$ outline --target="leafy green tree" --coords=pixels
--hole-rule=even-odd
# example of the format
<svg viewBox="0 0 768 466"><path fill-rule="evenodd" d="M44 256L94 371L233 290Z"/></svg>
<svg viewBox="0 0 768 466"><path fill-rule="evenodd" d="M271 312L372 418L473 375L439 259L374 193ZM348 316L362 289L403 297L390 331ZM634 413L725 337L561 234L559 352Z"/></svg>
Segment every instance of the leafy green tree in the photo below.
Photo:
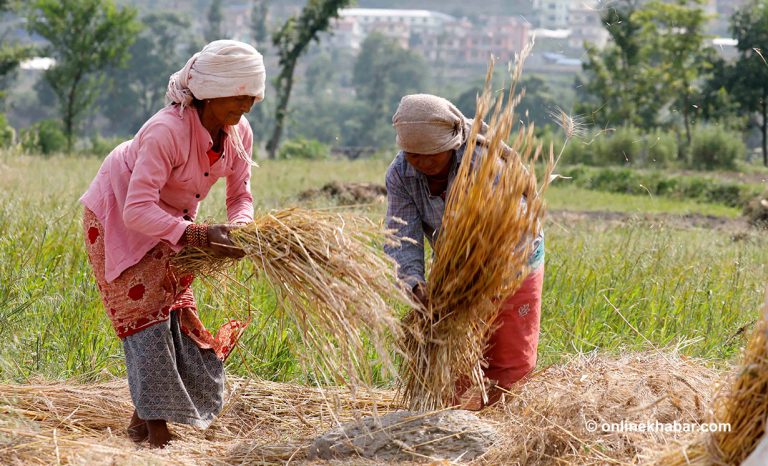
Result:
<svg viewBox="0 0 768 466"><path fill-rule="evenodd" d="M205 33L205 39L209 42L216 40L222 39L222 23L223 21L222 4L221 0L212 0L207 16L208 26Z"/></svg>
<svg viewBox="0 0 768 466"><path fill-rule="evenodd" d="M602 50L590 44L585 44L587 57L583 65L584 79L578 77L575 84L580 103L575 110L578 113L586 115L588 121L597 126L609 126L619 124L629 124L647 128L656 125L656 117L662 105L658 100L652 83L649 79L645 79L647 70L642 60L642 44L638 36L643 26L636 20L635 14L640 6L638 0L619 0L601 12L601 19L607 30L610 40Z"/></svg>
<svg viewBox="0 0 768 466"><path fill-rule="evenodd" d="M313 97L319 93L323 93L329 90L330 85L335 81L336 69L333 61L331 55L325 52L320 52L313 57L312 61L308 63L305 74L304 81L306 91L309 96Z"/></svg>
<svg viewBox="0 0 768 466"><path fill-rule="evenodd" d="M20 62L25 59L30 57L35 49L31 46L16 44L7 38L9 31L5 31L0 31L0 99L5 94L1 91L8 87L10 79L14 76ZM16 12L18 9L18 3L7 0L0 0L0 18L11 12Z"/></svg>
<svg viewBox="0 0 768 466"><path fill-rule="evenodd" d="M358 144L379 147L392 140L391 117L403 95L416 92L423 92L426 84L426 64L421 56L409 50L403 49L393 40L378 33L371 33L364 41L354 67L353 82L357 96L365 105L366 110L362 118L362 126Z"/></svg>
<svg viewBox="0 0 768 466"><path fill-rule="evenodd" d="M307 64L302 81L303 86L297 87L295 96L290 103L289 122L284 138L296 138L315 139L332 146L356 146L361 133L360 129L365 105L354 98L348 90L351 85L351 77L357 55L347 51L336 49L332 50L321 50L307 58Z"/></svg>
<svg viewBox="0 0 768 466"><path fill-rule="evenodd" d="M329 26L331 18L338 17L338 9L347 6L351 0L308 0L299 16L292 16L273 34L272 41L276 49L279 58L280 70L275 82L276 101L274 126L272 134L267 144L267 150L270 158L275 158L283 131L290 97L294 80L294 73L298 60L312 41L318 41L318 34L326 30Z"/></svg>
<svg viewBox="0 0 768 466"><path fill-rule="evenodd" d="M669 109L673 125L682 122L687 148L692 141L692 124L704 97L701 93L701 85L712 72L715 53L712 48L704 46L704 28L709 19L701 7L705 0L653 0L646 2L635 0L621 0L604 11L602 18L610 35L610 42L603 50L587 45L587 60L583 67L587 80L577 79L576 86L582 104L577 106L576 113L584 113L593 124L601 126L632 125L647 129L658 126L663 112ZM709 98L718 97L710 93Z"/></svg>
<svg viewBox="0 0 768 466"><path fill-rule="evenodd" d="M515 109L519 119L527 123L534 123L536 127L540 128L553 122L551 114L556 110L557 104L548 86L541 78L535 76L523 77L517 88L525 91L525 95ZM476 111L476 99L482 90L483 83L478 84L459 95L454 102L465 116L472 118Z"/></svg>
<svg viewBox="0 0 768 466"><path fill-rule="evenodd" d="M738 9L731 18L731 30L734 38L738 40L738 47L739 55L730 72L729 90L743 111L751 115L750 123L759 128L762 138L762 151L764 165L768 166L768 63L765 55L768 50L768 0L753 0L742 8Z"/></svg>
<svg viewBox="0 0 768 466"><path fill-rule="evenodd" d="M743 131L747 125L748 117L742 114L741 106L734 95L734 85L740 80L735 67L722 58L716 56L711 63L711 73L702 86L700 94L701 106L701 117L708 122L713 122L725 127L730 130Z"/></svg>
<svg viewBox="0 0 768 466"><path fill-rule="evenodd" d="M118 68L110 70L112 90L101 97L101 105L116 131L123 134L134 134L148 118L163 106L169 76L182 67L187 57L174 48L165 46L180 40L189 39L187 32L191 26L189 20L171 12L149 14L142 19L144 28L129 50L130 57L124 69Z"/></svg>
<svg viewBox="0 0 768 466"><path fill-rule="evenodd" d="M251 30L251 35L255 43L256 48L259 49L263 48L269 38L269 33L267 23L269 12L268 0L254 0L253 3L251 13L251 22L250 26Z"/></svg>
<svg viewBox="0 0 768 466"><path fill-rule="evenodd" d="M103 88L104 77L102 71L108 67L121 65L127 58L127 50L134 41L141 25L135 20L136 10L129 8L118 9L111 0L35 0L28 15L28 27L31 32L41 35L49 42L44 51L57 62L43 75L59 101L61 115L67 140L67 150L71 151L78 123Z"/></svg>
<svg viewBox="0 0 768 466"><path fill-rule="evenodd" d="M701 79L711 68L710 64L715 54L714 49L703 46L705 37L704 28L709 18L701 7L705 0L675 0L671 2L652 0L634 14L635 19L641 26L639 37L643 45L643 61L646 65L643 70L646 77L650 77L657 84L655 96L664 102L668 102L678 109L683 121L687 146L692 143L691 124L694 113L694 98L698 93L697 85Z"/></svg>

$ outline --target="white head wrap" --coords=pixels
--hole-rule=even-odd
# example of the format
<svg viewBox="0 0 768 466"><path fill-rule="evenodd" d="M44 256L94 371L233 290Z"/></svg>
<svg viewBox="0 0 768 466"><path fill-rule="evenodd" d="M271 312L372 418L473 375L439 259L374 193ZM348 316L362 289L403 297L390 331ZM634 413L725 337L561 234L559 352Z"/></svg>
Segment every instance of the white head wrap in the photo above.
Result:
<svg viewBox="0 0 768 466"><path fill-rule="evenodd" d="M231 40L218 40L210 43L190 58L182 69L170 76L165 102L180 104L181 111L192 102L193 98L200 100L247 95L256 97L257 102L264 99L266 73L262 55L252 46L242 42Z"/></svg>
<svg viewBox="0 0 768 466"><path fill-rule="evenodd" d="M263 100L265 91L266 73L262 55L252 46L242 42L231 40L217 40L210 43L190 58L182 69L170 76L166 96L166 104L179 104L181 115L195 98L199 100L246 95L255 97L257 102ZM250 162L251 158L244 148L237 130L237 125L233 125L230 130L231 139L239 156Z"/></svg>

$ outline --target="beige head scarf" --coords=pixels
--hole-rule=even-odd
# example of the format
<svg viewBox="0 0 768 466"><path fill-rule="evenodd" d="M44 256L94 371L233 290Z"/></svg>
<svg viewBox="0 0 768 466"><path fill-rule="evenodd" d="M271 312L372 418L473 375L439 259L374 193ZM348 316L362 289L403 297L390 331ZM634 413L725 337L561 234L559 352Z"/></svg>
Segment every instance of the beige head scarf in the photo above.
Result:
<svg viewBox="0 0 768 466"><path fill-rule="evenodd" d="M404 95L393 117L393 125L397 133L396 142L403 151L416 154L435 154L460 147L468 139L474 120L466 118L456 106L446 99L438 96L427 94ZM487 145L486 134L489 126L483 121L477 136L477 144L482 147ZM503 152L502 156L506 158L513 152L507 145L502 143L500 147Z"/></svg>
<svg viewBox="0 0 768 466"><path fill-rule="evenodd" d="M392 120L397 134L397 144L403 151L418 154L434 154L457 148L465 141L469 131L470 125L466 117L450 101L438 96L426 94L405 95L401 100Z"/></svg>
<svg viewBox="0 0 768 466"><path fill-rule="evenodd" d="M185 107L189 106L195 98L199 100L246 95L254 96L258 102L264 99L266 74L262 55L249 44L232 40L218 40L210 43L190 58L182 69L170 76L166 96L166 104L178 104L182 115ZM235 125L229 131L238 154L250 161L250 155L246 154Z"/></svg>

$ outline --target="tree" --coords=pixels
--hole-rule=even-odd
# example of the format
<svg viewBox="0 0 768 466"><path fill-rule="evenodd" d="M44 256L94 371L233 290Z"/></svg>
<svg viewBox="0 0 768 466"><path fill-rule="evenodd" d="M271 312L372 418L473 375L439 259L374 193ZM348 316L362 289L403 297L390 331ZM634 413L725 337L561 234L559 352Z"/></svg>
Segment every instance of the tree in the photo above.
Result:
<svg viewBox="0 0 768 466"><path fill-rule="evenodd" d="M700 92L701 106L701 116L705 121L714 122L734 131L743 131L748 121L747 117L742 114L741 106L734 96L734 86L740 79L734 66L722 58L716 56L711 63L711 73L703 84Z"/></svg>
<svg viewBox="0 0 768 466"><path fill-rule="evenodd" d="M535 76L523 77L517 89L525 90L525 95L516 108L516 114L518 119L527 123L534 123L536 127L542 127L553 122L551 114L557 109L557 103L545 81ZM454 103L465 116L472 118L476 112L476 98L482 91L483 83L479 83L458 96ZM509 96L507 92L505 99Z"/></svg>
<svg viewBox="0 0 768 466"><path fill-rule="evenodd" d="M664 102L670 102L680 109L684 125L687 147L691 144L691 124L693 103L693 96L697 94L697 84L709 69L715 53L712 48L703 46L705 37L703 31L709 18L700 7L705 0L676 0L671 3L653 0L636 13L636 19L642 26L640 38L643 44L643 55L646 66L645 73L658 83L656 96L663 96ZM689 8L689 3L693 3L693 8Z"/></svg>
<svg viewBox="0 0 768 466"><path fill-rule="evenodd" d="M585 44L587 55L583 68L586 79L577 78L575 85L581 104L577 106L576 112L585 114L592 123L599 126L605 126L623 123L646 127L654 126L656 117L661 105L655 98L655 92L651 92L651 83L643 77L641 54L641 43L638 37L641 26L636 20L635 13L638 8L638 0L619 0L601 13L601 19L609 34L610 41L602 50L590 44Z"/></svg>
<svg viewBox="0 0 768 466"><path fill-rule="evenodd" d="M758 114L758 119L751 118L751 123L759 128L762 136L763 165L768 166L768 64L764 53L768 50L768 0L752 0L751 2L735 12L731 19L731 24L730 28L734 38L738 40L739 57L732 67L729 90L743 111L753 115Z"/></svg>
<svg viewBox="0 0 768 466"><path fill-rule="evenodd" d="M9 86L8 82L17 69L20 62L25 59L31 57L34 47L17 44L8 39L9 30L5 30L0 33L0 65L0 99L5 94L1 91ZM17 5L9 0L0 0L0 18L9 12L13 12L17 9Z"/></svg>
<svg viewBox="0 0 768 466"><path fill-rule="evenodd" d="M269 37L269 33L267 25L267 20L269 15L268 8L268 0L254 0L253 3L251 13L251 34L257 48L260 49L267 44L265 43Z"/></svg>
<svg viewBox="0 0 768 466"><path fill-rule="evenodd" d="M426 64L421 56L409 50L403 49L392 39L386 37L379 33L370 33L364 41L354 66L353 81L357 98L365 104L365 109L361 122L361 131L356 145L379 147L393 140L391 128L391 118L402 96L414 92L423 92L426 84Z"/></svg>
<svg viewBox="0 0 768 466"><path fill-rule="evenodd" d="M590 114L592 122L599 125L628 124L648 129L657 126L663 110L669 108L674 112L679 109L688 145L691 141L691 124L701 97L699 87L710 71L714 53L712 47L705 47L703 29L709 19L700 7L704 0L655 0L641 3L636 0L622 0L604 12L602 19L610 35L611 41L602 51L587 45L587 60L583 67L588 79L576 82L583 104L577 107L577 112Z"/></svg>
<svg viewBox="0 0 768 466"><path fill-rule="evenodd" d="M297 86L289 108L288 121L284 137L289 138L315 139L330 146L356 146L361 133L360 124L363 118L364 104L356 99L349 90L352 81L351 77L357 55L348 50L334 49L314 51L306 60L306 68L303 73L302 86Z"/></svg>
<svg viewBox="0 0 768 466"><path fill-rule="evenodd" d="M205 39L209 42L222 39L222 23L223 21L222 4L221 0L212 0L207 16L208 23L208 27L205 34Z"/></svg>
<svg viewBox="0 0 768 466"><path fill-rule="evenodd" d="M275 110L275 121L272 134L267 144L267 150L270 158L275 158L284 126L288 105L293 84L295 67L300 57L312 41L318 41L318 34L328 28L332 18L338 17L338 9L349 4L351 0L308 0L299 16L292 16L273 34L272 41L277 51L280 67L280 72L275 82L275 92L277 96L277 102Z"/></svg>
<svg viewBox="0 0 768 466"><path fill-rule="evenodd" d="M135 21L136 11L130 8L118 9L111 0L35 0L28 16L28 29L48 40L45 52L56 61L56 65L45 72L44 77L57 97L67 139L67 150L71 151L76 130L81 117L90 106L101 89L104 78L101 73L105 68L122 64L127 58L127 52L141 26Z"/></svg>
<svg viewBox="0 0 768 466"><path fill-rule="evenodd" d="M113 84L111 92L101 98L101 105L117 131L124 134L134 134L146 120L163 106L169 76L182 67L187 57L185 50L183 54L173 47L169 48L165 46L184 39L190 27L190 21L174 13L169 12L146 15L142 20L144 28L128 51L130 56L125 69L117 68L110 70L109 76Z"/></svg>

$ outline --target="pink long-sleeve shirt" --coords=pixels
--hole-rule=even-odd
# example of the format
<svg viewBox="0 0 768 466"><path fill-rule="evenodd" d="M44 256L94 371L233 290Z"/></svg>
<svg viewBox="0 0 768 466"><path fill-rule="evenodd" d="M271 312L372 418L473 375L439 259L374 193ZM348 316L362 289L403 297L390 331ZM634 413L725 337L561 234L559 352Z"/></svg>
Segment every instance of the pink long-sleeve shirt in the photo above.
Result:
<svg viewBox="0 0 768 466"><path fill-rule="evenodd" d="M105 279L110 282L117 278L124 270L139 262L147 252L161 241L165 241L176 251L181 249L180 241L187 226L195 220L199 205L219 178L226 177L226 203L228 220L232 223L253 222L253 200L250 190L251 165L237 155L232 140L234 134L228 134L225 139L222 158L211 166L207 153L213 143L210 133L202 126L196 109L187 107L181 116L176 105L164 108L148 120L133 139L120 144L106 158L89 188L79 200L89 209L94 212L104 228L105 258ZM246 151L251 154L253 133L246 119L242 117L236 129Z"/></svg>

